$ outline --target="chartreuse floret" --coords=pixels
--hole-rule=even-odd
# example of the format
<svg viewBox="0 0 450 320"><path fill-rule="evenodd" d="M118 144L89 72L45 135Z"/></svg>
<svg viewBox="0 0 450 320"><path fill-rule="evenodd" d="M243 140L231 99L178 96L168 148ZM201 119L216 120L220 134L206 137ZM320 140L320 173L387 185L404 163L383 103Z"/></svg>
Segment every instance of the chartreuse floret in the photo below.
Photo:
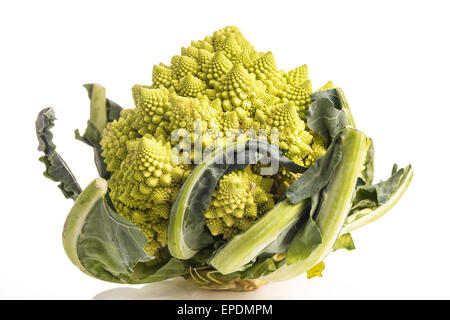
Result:
<svg viewBox="0 0 450 320"><path fill-rule="evenodd" d="M211 85L215 84L221 77L229 72L233 66L232 62L228 59L224 53L219 51L213 55L211 59L207 61L204 65L205 77L207 82Z"/></svg>
<svg viewBox="0 0 450 320"><path fill-rule="evenodd" d="M213 198L210 207L205 213L207 220L206 225L214 236L223 234L224 238L228 238L250 227L257 217L273 207L274 203L273 196L270 192L273 180L269 178L265 178L252 172L250 167L240 171L235 171L226 175L222 178L213 194Z"/></svg>
<svg viewBox="0 0 450 320"><path fill-rule="evenodd" d="M172 81L174 76L174 74L173 70L169 67L161 63L162 64L156 65L154 65L153 70L152 79L153 83L153 87L157 88L160 86L169 87L172 85Z"/></svg>
<svg viewBox="0 0 450 320"><path fill-rule="evenodd" d="M107 171L113 172L117 170L127 155L127 149L126 145L128 141L132 141L140 136L136 129L132 129L132 123L134 119L135 110L123 110L121 113L121 117L117 120L109 123L104 131L102 140L100 141L103 151L102 156L103 156L107 165Z"/></svg>
<svg viewBox="0 0 450 320"><path fill-rule="evenodd" d="M167 222L171 204L181 184L185 170L180 167L174 166L171 162L171 151L170 144L157 141L148 134L139 139L127 141L127 154L121 165L113 174L108 182L112 201L119 212L142 229L149 243L146 249L148 253L154 256L158 255L159 251L166 246L166 236Z"/></svg>
<svg viewBox="0 0 450 320"><path fill-rule="evenodd" d="M307 65L302 65L289 71L285 76L286 79L288 84L293 85L304 82L304 81L308 80L308 69Z"/></svg>

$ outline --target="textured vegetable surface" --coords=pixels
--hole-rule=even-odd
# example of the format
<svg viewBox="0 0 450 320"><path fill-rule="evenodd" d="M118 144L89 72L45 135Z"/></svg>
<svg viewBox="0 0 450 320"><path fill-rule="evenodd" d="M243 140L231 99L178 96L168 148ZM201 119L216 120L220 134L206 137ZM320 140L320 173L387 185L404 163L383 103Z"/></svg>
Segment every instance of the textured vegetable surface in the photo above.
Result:
<svg viewBox="0 0 450 320"><path fill-rule="evenodd" d="M197 251L213 241L211 235L204 231L205 221L204 214L210 205L212 194L218 181L222 178L224 174L237 170L241 170L251 164L256 164L265 154L272 160L282 164L293 172L297 173L304 172L305 168L295 163L280 155L278 149L273 146L268 144L266 140L255 140L244 143L234 143L217 150L196 167L183 185L175 202L172 207L171 217L169 227L169 249L172 256L182 259L187 259L193 256ZM236 163L217 165L218 159L224 159L222 158L241 159L240 163Z"/></svg>
<svg viewBox="0 0 450 320"><path fill-rule="evenodd" d="M36 121L36 131L43 156L39 159L46 165L45 176L57 182L65 197L74 199L75 203L67 218L63 236L64 248L71 262L88 275L105 281L134 284L154 282L181 276L207 289L234 290L254 290L267 281L282 281L306 273L308 278L323 275L325 256L338 249L356 249L350 232L382 217L398 202L410 183L413 173L410 165L400 169L395 165L391 177L374 185L374 142L358 129L344 93L330 81L314 92L305 64L286 72L279 69L272 52L258 52L236 27L228 26L185 47L167 63L153 66L152 83L147 85L135 84L131 91L135 107L126 110L106 97L106 89L97 84L85 84L90 102L90 117L83 135L76 129L74 137L92 147L99 176L83 190L54 145L51 129L56 118L52 107L41 110Z"/></svg>
<svg viewBox="0 0 450 320"><path fill-rule="evenodd" d="M139 262L144 262L153 259L144 250L146 240L142 233L135 225L131 224L115 212L106 198L107 187L106 180L98 178L88 185L80 195L67 218L63 233L63 242L66 252L73 263L92 276L114 282L127 282L129 276L133 271L134 266Z"/></svg>
<svg viewBox="0 0 450 320"><path fill-rule="evenodd" d="M275 240L278 235L298 221L300 215L307 205L307 201L303 201L293 206L286 200L279 203L262 218L245 232L236 236L222 249L211 259L211 265L223 274L228 274L237 271L243 271L247 265L261 253L268 245Z"/></svg>

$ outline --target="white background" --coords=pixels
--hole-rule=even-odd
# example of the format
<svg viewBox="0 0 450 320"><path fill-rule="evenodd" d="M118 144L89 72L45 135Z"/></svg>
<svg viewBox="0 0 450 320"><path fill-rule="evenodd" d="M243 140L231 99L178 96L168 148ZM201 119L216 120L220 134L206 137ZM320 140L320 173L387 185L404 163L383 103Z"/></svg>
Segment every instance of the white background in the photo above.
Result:
<svg viewBox="0 0 450 320"><path fill-rule="evenodd" d="M0 131L1 135L0 180L0 298L56 299L127 298L274 298L308 299L353 298L360 299L449 298L450 273L449 242L450 227L449 192L449 66L449 5L444 1L377 1L372 4L360 1L228 1L213 1L79 1L71 3L60 1L7 1L0 3ZM96 81L107 88L108 97L125 107L132 107L131 88L134 83L150 84L152 65L161 62L169 63L172 55L179 53L180 48L227 25L237 25L259 51L272 51L280 68L287 70L307 62L315 90L329 80L344 89L359 128L375 140L376 152L376 179L386 178L394 162L413 165L415 176L406 194L389 214L378 221L353 233L357 249L351 252L339 251L327 257L323 278L308 280L303 276L287 282L270 284L253 293L208 292L196 289L178 280L149 285L143 288L110 284L88 277L76 269L66 257L61 244L61 229L73 201L63 199L56 185L42 176L43 164L39 162L34 127L35 116L43 107L54 106L58 119L54 131L56 144L84 188L96 176L92 152L86 145L74 140L73 129L84 129L89 111L89 102L82 84Z"/></svg>

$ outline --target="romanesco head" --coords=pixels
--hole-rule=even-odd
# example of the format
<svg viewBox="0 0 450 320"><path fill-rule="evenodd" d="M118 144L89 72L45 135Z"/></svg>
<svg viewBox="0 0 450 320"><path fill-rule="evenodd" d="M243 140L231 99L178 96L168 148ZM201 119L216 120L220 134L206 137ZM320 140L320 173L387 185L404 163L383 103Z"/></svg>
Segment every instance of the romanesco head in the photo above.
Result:
<svg viewBox="0 0 450 320"><path fill-rule="evenodd" d="M286 72L278 69L274 56L271 52L258 52L242 34L237 27L230 26L219 30L199 41L192 41L190 46L182 48L180 54L173 56L168 65L163 63L153 66L152 85L135 85L132 89L135 108L122 111L120 119L109 123L103 133L101 144L104 158L111 176L108 182L112 199L119 213L139 226L144 232L149 243L147 251L157 257L166 256L166 228L171 205L178 191L194 164L174 162L170 156L174 149L179 150L186 161L196 159L191 147L171 140L171 134L178 129L185 129L189 142L198 137L199 132L195 132L196 124L200 124L202 137L201 148L225 144L228 130L262 130L267 133L268 140L286 150L286 158L308 167L325 152L324 141L304 124L304 112L309 106L312 89L307 66L303 65ZM231 173L223 177L218 184L210 207L205 214L208 227L212 234L227 238L247 228L260 216L273 205L274 199L298 176L282 168L275 176L263 177L249 169ZM331 81L320 89L333 87Z"/></svg>

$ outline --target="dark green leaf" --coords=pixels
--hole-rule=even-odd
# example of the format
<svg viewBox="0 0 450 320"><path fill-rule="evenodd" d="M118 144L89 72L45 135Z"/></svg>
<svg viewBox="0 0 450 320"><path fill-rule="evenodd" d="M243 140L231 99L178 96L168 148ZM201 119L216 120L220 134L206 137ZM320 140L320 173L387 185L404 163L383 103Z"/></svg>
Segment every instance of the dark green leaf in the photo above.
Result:
<svg viewBox="0 0 450 320"><path fill-rule="evenodd" d="M119 215L118 215L109 199L99 199L87 215L77 241L77 246L78 258L81 264L90 274L99 279L114 282L129 282L130 277L137 263L149 261L154 258L147 254L144 248L148 243L143 233L138 227Z"/></svg>
<svg viewBox="0 0 450 320"><path fill-rule="evenodd" d="M391 171L391 175L392 175L398 171L398 165L396 164L394 164L392 170Z"/></svg>
<svg viewBox="0 0 450 320"><path fill-rule="evenodd" d="M291 245L288 250L285 264L263 279L280 281L289 279L309 270L322 261L325 256L332 250L333 246L341 231L348 214L349 208L351 204L358 176L364 160L364 155L367 150L367 137L362 133L352 128L347 127L343 130L343 134L340 140L342 154L342 158L335 168L331 178L325 187L321 190L321 194L316 197L319 199L311 199L311 208L318 208L308 216L308 221L301 228L292 241Z"/></svg>
<svg viewBox="0 0 450 320"><path fill-rule="evenodd" d="M325 154L317 160L312 167L308 169L305 173L290 186L287 191L287 198L292 203L297 203L307 198L311 198L311 209L307 219L301 226L293 238L291 243L287 252L286 262L288 265L307 258L322 242L322 235L320 230L315 221L317 212L319 212L324 195L322 189L326 187L332 178L335 169L340 163L342 156L342 131L335 136L333 141Z"/></svg>
<svg viewBox="0 0 450 320"><path fill-rule="evenodd" d="M413 177L413 171L410 165L398 170L397 165L394 165L392 172L392 176L387 180L374 185L357 188L352 204L352 207L345 224L343 228L343 232L346 233L357 229L380 218L388 212L399 200L407 189Z"/></svg>
<svg viewBox="0 0 450 320"><path fill-rule="evenodd" d="M213 247L212 247L205 248L201 250L195 255L190 259L185 261L186 262L192 267L199 267L204 266L208 264L208 261L215 251L216 250L214 247L217 243L218 242L215 242Z"/></svg>
<svg viewBox="0 0 450 320"><path fill-rule="evenodd" d="M276 237L261 253L262 254L266 254L271 255L279 253L286 253L292 240L298 230L300 223L297 221L293 221L296 222L292 226L287 228ZM308 209L306 210L309 210L309 206Z"/></svg>
<svg viewBox="0 0 450 320"><path fill-rule="evenodd" d="M299 221L300 226L289 244L286 261L289 264L296 262L309 256L316 247L322 243L322 235L316 223L315 224L316 215L319 211L322 200L322 190L320 190L311 197L311 204L309 210L309 214L305 215L306 219Z"/></svg>
<svg viewBox="0 0 450 320"><path fill-rule="evenodd" d="M170 258L168 261L156 266L150 267L144 266L146 264L140 263L134 268L134 272L131 277L130 283L136 284L140 284L156 282L161 281L172 278L185 275L188 273L188 268L184 261L179 260L175 258Z"/></svg>
<svg viewBox="0 0 450 320"><path fill-rule="evenodd" d="M240 278L243 279L257 279L270 273L276 270L277 268L275 261L272 258L268 258L260 262L258 262L254 264L249 268L244 271L240 274Z"/></svg>
<svg viewBox="0 0 450 320"><path fill-rule="evenodd" d="M376 192L372 192L368 191L363 187L360 187L355 194L353 201L352 207L352 211L360 210L366 208L374 208L378 206L378 201Z"/></svg>
<svg viewBox="0 0 450 320"><path fill-rule="evenodd" d="M58 186L66 198L71 198L75 200L81 192L82 190L78 184L75 177L61 156L56 151L56 147L52 140L53 136L51 129L54 125L56 119L54 111L52 108L44 108L38 115L36 122L36 132L39 143L38 150L44 152L44 155L38 159L45 164L46 168L44 172L44 176L52 180L60 183Z"/></svg>
<svg viewBox="0 0 450 320"><path fill-rule="evenodd" d="M332 177L335 169L339 164L342 158L341 141L341 132L346 126L354 125L354 121L342 90L338 89L332 89L314 93L311 97L312 102L311 106L307 112L307 122L309 127L323 136L329 146L326 153L316 161L312 167L310 168L288 188L286 195L289 201L294 204L311 197L311 211L308 218L301 226L293 238L291 243L287 252L286 263L291 264L308 257L313 251L318 246L322 243L322 237L321 232L315 221L315 215L319 208L322 201L321 190L328 184ZM367 184L367 181L371 181L373 177L373 148L371 144L366 154L366 166L362 174L364 180L362 184Z"/></svg>
<svg viewBox="0 0 450 320"><path fill-rule="evenodd" d="M345 112L342 108L336 89L329 89L331 90L320 91L311 95L311 99L312 103L306 113L308 127L319 134L324 138L327 145L330 145L334 138L342 129L351 124Z"/></svg>
<svg viewBox="0 0 450 320"><path fill-rule="evenodd" d="M316 247L322 243L322 236L320 231L318 227L312 217L311 215L306 222L300 228L292 240L292 241L287 252L286 262L288 265L308 257Z"/></svg>
<svg viewBox="0 0 450 320"><path fill-rule="evenodd" d="M397 166L395 164L392 172L393 172L391 177L385 181L382 181L376 184L371 185L357 189L353 202L352 208L352 212L366 208L374 208L381 205L390 199L391 195L397 190L401 182L404 175L404 169L397 170Z"/></svg>
<svg viewBox="0 0 450 320"><path fill-rule="evenodd" d="M313 165L299 178L290 185L286 193L286 196L291 203L295 204L316 194L327 185L330 180L335 168L339 163L342 156L341 146L339 137L337 137L330 146L324 155L317 159Z"/></svg>

